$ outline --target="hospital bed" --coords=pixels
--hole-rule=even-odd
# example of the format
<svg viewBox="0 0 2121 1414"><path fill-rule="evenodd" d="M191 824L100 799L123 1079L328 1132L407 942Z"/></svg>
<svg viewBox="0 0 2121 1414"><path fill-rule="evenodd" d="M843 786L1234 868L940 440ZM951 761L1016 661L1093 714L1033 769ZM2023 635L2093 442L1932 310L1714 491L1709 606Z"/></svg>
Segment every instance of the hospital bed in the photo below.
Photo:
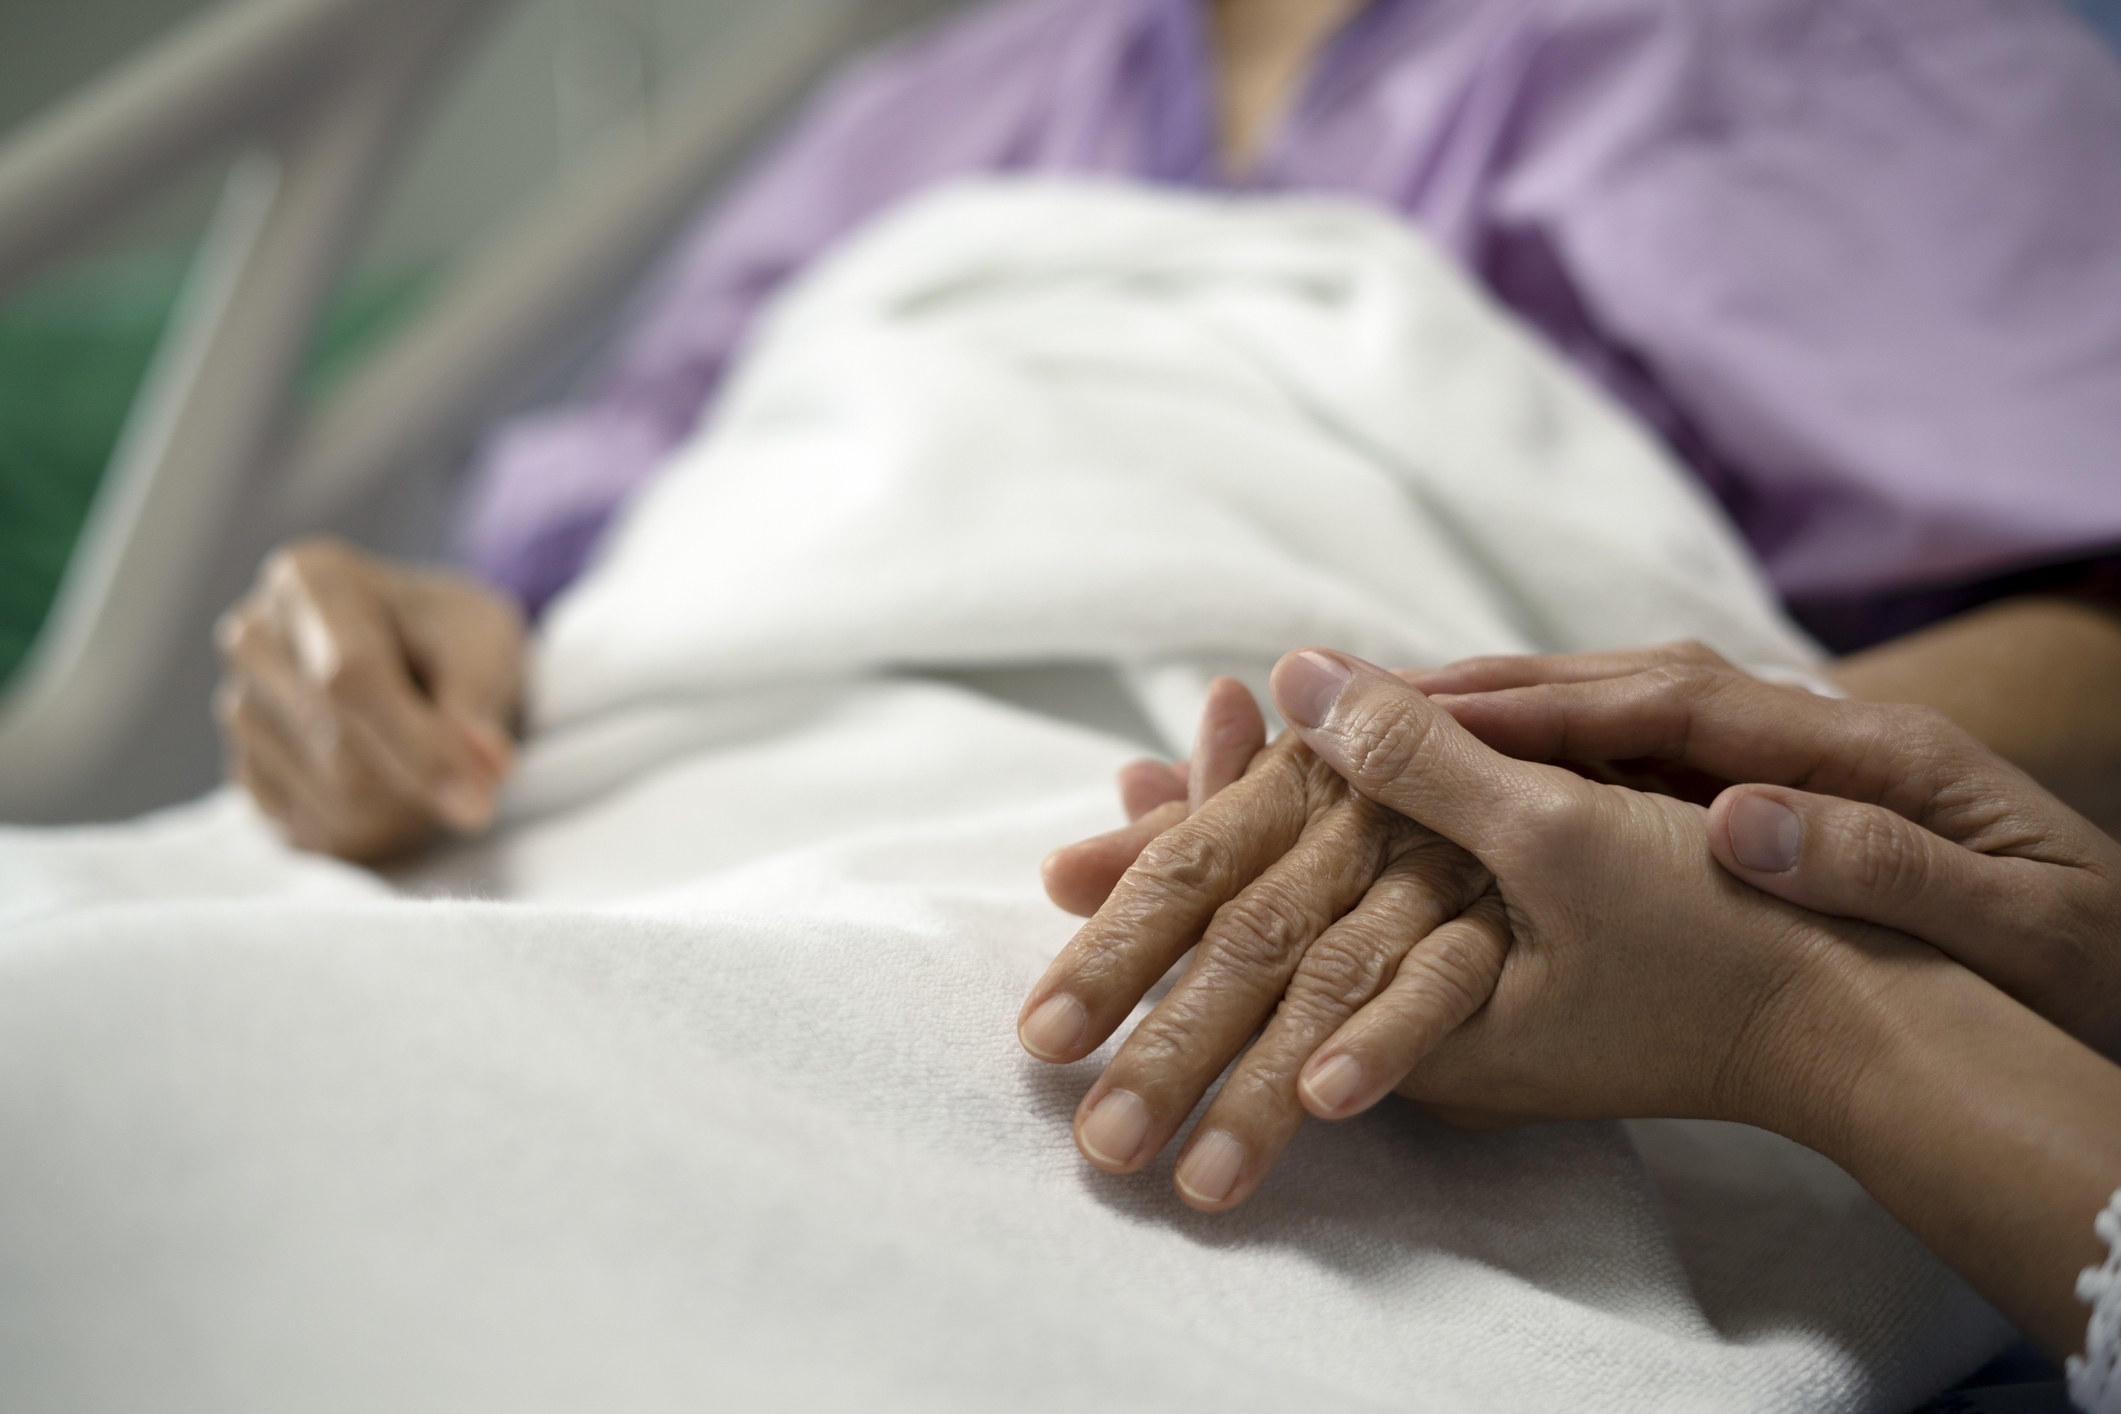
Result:
<svg viewBox="0 0 2121 1414"><path fill-rule="evenodd" d="M759 5L744 33L741 66L711 54L642 150L629 143L588 161L515 229L472 259L422 316L320 408L305 408L294 395L292 373L361 224L403 153L410 125L498 5L492 0L233 0L0 149L0 290L5 290L192 168L240 150L176 319L132 418L37 652L0 704L0 818L75 816L122 799L127 770L157 744L155 707L185 698L202 667L208 623L266 546L290 534L339 526L408 466L460 444L534 374L549 348L594 323L670 230L760 130L831 63L877 36L946 8L942 0L856 0L827 12Z"/></svg>
<svg viewBox="0 0 2121 1414"><path fill-rule="evenodd" d="M854 0L746 7L731 45L716 45L675 82L645 136L629 129L583 157L518 223L456 264L461 273L320 407L297 398L295 373L334 288L439 95L507 5L491 0L227 0L28 127L0 150L0 294L6 293L198 171L233 161L204 240L32 654L0 694L0 819L33 821L121 815L199 788L198 762L212 751L205 706L211 622L269 545L290 534L339 529L408 467L457 449L621 295L655 248L752 141L839 58L947 7L943 0Z"/></svg>

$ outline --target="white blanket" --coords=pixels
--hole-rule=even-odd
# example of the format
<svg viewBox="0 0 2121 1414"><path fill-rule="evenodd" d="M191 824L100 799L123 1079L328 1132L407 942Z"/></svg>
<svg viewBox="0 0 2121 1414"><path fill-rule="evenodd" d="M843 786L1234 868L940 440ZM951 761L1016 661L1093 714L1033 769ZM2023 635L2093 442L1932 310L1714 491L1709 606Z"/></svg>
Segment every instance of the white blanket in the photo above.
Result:
<svg viewBox="0 0 2121 1414"><path fill-rule="evenodd" d="M1073 925L1039 897L1035 861L1056 843L1114 823L1109 775L1134 749L1122 739L908 672L1062 660L1115 674L1165 736L1180 743L1208 672L1259 673L1285 647L1325 641L1392 663L1695 635L1764 668L1802 670L1812 650L1780 620L1725 527L1652 445L1413 238L1382 217L1316 203L1243 206L1081 187L1001 186L935 196L855 242L777 312L715 424L636 508L602 564L555 612L541 649L535 735L501 830L388 881L289 853L231 796L124 827L0 835L0 1378L10 1408L139 1410L954 1409L1889 1410L1905 1407L1980 1361L2003 1327L1832 1166L1756 1131L1702 1124L1566 1125L1464 1137L1394 1105L1342 1126L1311 1125L1245 1210L1204 1218L1170 1195L1168 1159L1124 1180L1089 1171L1068 1145L1067 1118L1096 1066L1041 1067L1014 1046L1015 1006Z"/></svg>

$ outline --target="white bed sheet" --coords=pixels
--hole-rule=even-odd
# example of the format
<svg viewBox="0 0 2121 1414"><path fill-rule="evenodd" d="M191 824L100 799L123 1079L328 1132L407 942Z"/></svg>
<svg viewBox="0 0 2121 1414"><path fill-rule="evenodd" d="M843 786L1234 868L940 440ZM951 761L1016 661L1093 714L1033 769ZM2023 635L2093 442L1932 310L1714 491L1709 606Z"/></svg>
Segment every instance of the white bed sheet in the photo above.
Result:
<svg viewBox="0 0 2121 1414"><path fill-rule="evenodd" d="M1168 1159L1126 1179L1092 1172L1072 1153L1066 1120L1098 1062L1045 1068L1014 1045L1016 1004L1071 928L1035 884L1044 851L1117 820L1109 782L1132 743L907 672L1046 658L1103 663L1177 741L1212 670L1259 675L1284 646L1323 639L1396 662L1697 633L1748 661L1801 672L1813 650L1780 619L1724 527L1649 442L1413 239L1384 219L1333 206L1254 207L1035 185L953 193L892 220L810 281L764 335L724 415L644 502L541 644L537 730L500 830L389 879L291 854L231 795L129 826L0 834L0 1384L35 1409L1006 1408L1896 1410L1979 1364L2005 1327L1830 1164L1763 1134L1714 1124L1561 1125L1466 1137L1395 1105L1345 1125L1310 1125L1264 1190L1236 1215L1195 1215L1170 1194Z"/></svg>

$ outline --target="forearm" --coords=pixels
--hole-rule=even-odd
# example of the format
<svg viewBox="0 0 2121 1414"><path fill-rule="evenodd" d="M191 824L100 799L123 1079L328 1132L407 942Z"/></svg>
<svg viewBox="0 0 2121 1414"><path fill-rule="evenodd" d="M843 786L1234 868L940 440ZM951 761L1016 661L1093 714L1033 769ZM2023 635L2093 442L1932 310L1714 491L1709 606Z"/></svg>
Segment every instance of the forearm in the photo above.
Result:
<svg viewBox="0 0 2121 1414"><path fill-rule="evenodd" d="M1961 968L1940 962L1889 966L1845 993L1846 1014L1833 1023L1865 1039L1833 1064L1842 1082L1817 1085L1820 1101L1783 1128L1842 1165L1911 1231L2058 1360L2081 1349L2088 1312L2074 1297L2075 1276L2107 1255L2093 1232L2094 1219L2121 1182L2121 1070Z"/></svg>
<svg viewBox="0 0 2121 1414"><path fill-rule="evenodd" d="M1910 702L1934 707L2112 833L2121 825L2121 716L2113 708L2121 698L2121 614L2072 600L2023 598L2004 601L1840 660L1832 675L1853 696L1862 700Z"/></svg>

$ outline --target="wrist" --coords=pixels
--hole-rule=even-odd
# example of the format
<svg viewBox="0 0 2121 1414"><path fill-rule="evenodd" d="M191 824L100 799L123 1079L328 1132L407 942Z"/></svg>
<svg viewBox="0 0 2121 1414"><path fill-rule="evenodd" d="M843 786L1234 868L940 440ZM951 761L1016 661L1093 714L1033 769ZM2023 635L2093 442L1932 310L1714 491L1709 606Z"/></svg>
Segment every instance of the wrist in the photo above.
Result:
<svg viewBox="0 0 2121 1414"><path fill-rule="evenodd" d="M2093 1235L2092 1221L2121 1181L2120 1069L1941 954L1893 934L1872 930L1833 943L1799 982L1778 992L1749 1112L1732 1115L1781 1133L1831 1158L1975 1288L2057 1359L2077 1349L2086 1315L2073 1293L2076 1273L2105 1256Z"/></svg>
<svg viewBox="0 0 2121 1414"><path fill-rule="evenodd" d="M1935 1004L1929 994L1947 986L1959 968L1924 945L1863 925L1809 927L1791 944L1797 950L1792 972L1755 1013L1743 1037L1720 1108L1726 1117L1773 1131L1821 1152L1847 1168L1860 1158L1858 1148L1877 1132L1870 1118L1894 1101L1887 1093L1901 1076L1920 1071L1923 1063L1909 1055L1928 1035L1923 1019Z"/></svg>

